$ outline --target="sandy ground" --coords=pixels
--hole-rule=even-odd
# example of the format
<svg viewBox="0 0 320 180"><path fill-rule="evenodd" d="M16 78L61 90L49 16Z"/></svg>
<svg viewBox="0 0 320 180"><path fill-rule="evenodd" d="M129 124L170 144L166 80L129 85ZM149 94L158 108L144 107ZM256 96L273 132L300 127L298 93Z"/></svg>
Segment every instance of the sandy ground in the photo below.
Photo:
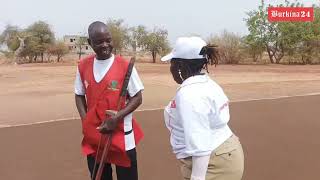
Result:
<svg viewBox="0 0 320 180"><path fill-rule="evenodd" d="M76 65L46 64L40 64L36 65L6 66L0 66L0 126L6 126L67 118L78 117L74 102L73 86L76 69ZM224 89L229 98L233 101L267 98L273 98L283 96L303 95L313 93L320 93L320 66L295 66L273 65L240 65L236 66L226 65L220 65L215 68L210 66L210 74ZM136 65L145 87L143 103L140 109L163 108L174 95L177 85L172 79L170 74L168 64L137 63Z"/></svg>
<svg viewBox="0 0 320 180"><path fill-rule="evenodd" d="M320 150L320 144L318 140L320 127L318 106L320 101L320 95L310 96L304 95L320 93L320 66L246 65L233 66L229 65L221 65L216 68L210 67L210 74L224 89L231 101L231 125L243 144L246 157L246 163L245 180L296 180L300 179L313 180L320 179L317 172L320 168L317 154ZM76 69L76 65L56 64L38 64L13 66L0 65L0 128L0 137L1 145L0 152L3 156L0 162L0 179L16 180L20 179L31 180L77 179L82 180L88 179L85 161L80 152L81 130L79 120L55 121L71 118L78 119L78 114L74 104L73 83ZM147 111L140 111L135 114L147 135L139 147L139 167L141 180L180 179L178 163L171 152L168 139L168 133L163 123L161 109L174 96L177 86L169 73L169 66L165 64L138 63L136 66L145 86L143 105L138 109ZM31 123L53 121L48 123L20 126ZM269 99L297 95L302 97ZM256 101L252 99L265 99Z"/></svg>

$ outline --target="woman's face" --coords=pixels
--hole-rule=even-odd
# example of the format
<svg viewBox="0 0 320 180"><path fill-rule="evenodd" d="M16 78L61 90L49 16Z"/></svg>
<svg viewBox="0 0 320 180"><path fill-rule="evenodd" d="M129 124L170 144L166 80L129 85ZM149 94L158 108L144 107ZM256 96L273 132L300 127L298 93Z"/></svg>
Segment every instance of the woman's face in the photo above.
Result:
<svg viewBox="0 0 320 180"><path fill-rule="evenodd" d="M170 71L173 77L173 78L177 84L182 84L183 80L181 78L179 73L179 69L181 69L181 66L179 62L175 61L171 61Z"/></svg>

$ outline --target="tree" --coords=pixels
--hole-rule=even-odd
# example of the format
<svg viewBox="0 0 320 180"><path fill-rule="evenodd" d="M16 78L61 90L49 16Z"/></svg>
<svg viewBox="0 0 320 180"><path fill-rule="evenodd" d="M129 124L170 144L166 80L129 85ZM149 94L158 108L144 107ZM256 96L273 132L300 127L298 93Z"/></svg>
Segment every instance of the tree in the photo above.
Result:
<svg viewBox="0 0 320 180"><path fill-rule="evenodd" d="M312 23L312 28L313 37L311 41L309 41L309 46L311 50L310 51L308 54L308 56L312 57L314 59L313 62L310 58L309 61L311 63L315 63L319 64L320 62L320 6L318 5L319 6L314 5L314 20Z"/></svg>
<svg viewBox="0 0 320 180"><path fill-rule="evenodd" d="M86 45L87 45L87 39L89 39L85 36L80 36L79 39L76 40L76 46L79 47L79 52L77 52L79 55L79 61L81 58L82 54L84 54L84 52L82 52L83 47Z"/></svg>
<svg viewBox="0 0 320 180"><path fill-rule="evenodd" d="M38 52L41 57L41 62L43 62L44 58L44 53L49 45L54 43L55 39L54 33L53 32L50 27L50 25L42 21L38 21L29 26L29 27L25 30L32 35L32 41L36 42L37 44L36 50L33 52ZM37 55L36 56L37 58Z"/></svg>
<svg viewBox="0 0 320 180"><path fill-rule="evenodd" d="M50 56L52 55L57 56L57 62L59 62L63 56L67 54L69 51L68 47L66 46L64 42L60 41L59 41L54 44L50 45L48 49L47 48L47 52L49 55Z"/></svg>
<svg viewBox="0 0 320 180"><path fill-rule="evenodd" d="M253 39L255 38L251 35L246 35L243 40L245 49L250 56L252 57L253 61L253 62L257 62L259 57L261 60L264 49L263 42Z"/></svg>
<svg viewBox="0 0 320 180"><path fill-rule="evenodd" d="M283 47L286 57L287 55L290 64L293 61L300 63L306 64L310 64L312 60L314 55L314 51L317 50L316 42L319 41L319 34L320 22L319 7L314 6L315 14L314 21L310 22L284 22L278 23L278 30L280 34L280 40L283 45ZM288 7L301 7L304 5L296 1L292 3L286 0L284 5L281 4L281 6Z"/></svg>
<svg viewBox="0 0 320 180"><path fill-rule="evenodd" d="M148 32L147 31L145 26L141 25L138 26L129 28L129 34L128 43L126 44L130 45L134 52L134 57L136 54L137 47L138 48L144 48L144 43Z"/></svg>
<svg viewBox="0 0 320 180"><path fill-rule="evenodd" d="M230 64L238 64L241 58L241 50L242 46L241 37L233 33L229 32L225 30L224 32L217 36L213 36L208 40L209 44L214 44L218 46L219 50L220 60L225 63Z"/></svg>
<svg viewBox="0 0 320 180"><path fill-rule="evenodd" d="M280 62L284 55L283 43L280 40L280 35L278 28L278 23L270 22L268 21L267 16L267 11L264 2L264 0L261 0L261 4L258 9L259 10L254 10L247 13L249 17L245 19L249 32L250 43L256 46L257 45L263 45L269 56L270 62L273 63L280 63Z"/></svg>
<svg viewBox="0 0 320 180"><path fill-rule="evenodd" d="M268 22L266 9L264 5L264 0L262 0L261 6L259 6L258 10L251 11L247 13L249 17L245 19L250 33L246 38L246 42L249 47L253 49L258 48L259 52L262 45L268 53L269 57L271 63L280 63L281 59L286 55L289 59L289 63L294 59L300 58L303 63L311 63L312 56L314 56L316 50L318 50L315 42L319 41L320 18L319 11L319 6L314 5L314 13L315 17L313 22ZM289 0L285 0L285 3L277 5L279 7L303 7L303 4L297 1L291 2Z"/></svg>
<svg viewBox="0 0 320 180"><path fill-rule="evenodd" d="M26 47L27 49L26 39L30 37L31 35L27 32L26 31L21 29L16 26L7 25L5 29L1 35L0 36L0 44L3 44L7 46L8 48L8 52L5 54L12 56L11 58L13 58L16 64L17 63L21 63L22 60L28 55L25 53L29 51L26 51Z"/></svg>
<svg viewBox="0 0 320 180"><path fill-rule="evenodd" d="M126 47L128 40L127 42L128 36L128 28L123 24L124 22L125 21L121 19L117 20L113 19L109 19L106 24L110 32L111 32L114 49L115 54L117 54L117 52L120 52L121 55L121 50L125 47Z"/></svg>
<svg viewBox="0 0 320 180"><path fill-rule="evenodd" d="M167 30L159 28L154 28L152 32L149 32L144 40L144 46L147 51L151 52L153 61L154 64L156 62L156 58L157 54L163 54L169 50L169 43L167 38L168 34Z"/></svg>
<svg viewBox="0 0 320 180"><path fill-rule="evenodd" d="M17 26L8 25L4 28L6 29L1 33L0 38L0 43L1 45L5 45L7 46L9 51L14 52L17 48L18 50L19 45L19 41L18 37L21 32Z"/></svg>
<svg viewBox="0 0 320 180"><path fill-rule="evenodd" d="M43 47L39 43L39 39L37 37L29 36L25 38L25 47L18 56L24 59L28 60L29 63L36 62L37 58L43 51ZM46 47L47 49L47 46Z"/></svg>

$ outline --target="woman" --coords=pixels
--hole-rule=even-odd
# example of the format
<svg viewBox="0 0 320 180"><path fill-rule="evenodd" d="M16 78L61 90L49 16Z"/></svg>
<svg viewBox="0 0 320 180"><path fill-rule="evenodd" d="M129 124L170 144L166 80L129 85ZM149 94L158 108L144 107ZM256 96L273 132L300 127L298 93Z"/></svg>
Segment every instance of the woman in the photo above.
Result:
<svg viewBox="0 0 320 180"><path fill-rule="evenodd" d="M181 163L181 171L185 180L239 180L242 178L244 166L244 159L242 147L238 139L233 133L227 124L230 118L229 112L228 99L221 87L202 71L204 69L208 72L207 66L210 60L217 62L218 59L216 47L208 46L200 37L182 37L177 39L175 46L172 52L161 59L163 61L170 61L171 65L170 70L175 81L180 85L174 98L165 109L165 122L171 134L170 140L173 150L177 158Z"/></svg>

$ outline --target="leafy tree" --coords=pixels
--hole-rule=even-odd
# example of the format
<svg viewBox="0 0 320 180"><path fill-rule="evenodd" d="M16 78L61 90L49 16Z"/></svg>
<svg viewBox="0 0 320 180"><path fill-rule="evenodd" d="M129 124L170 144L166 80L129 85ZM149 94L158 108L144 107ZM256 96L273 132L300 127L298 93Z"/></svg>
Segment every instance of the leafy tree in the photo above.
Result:
<svg viewBox="0 0 320 180"><path fill-rule="evenodd" d="M113 19L108 19L106 25L107 23L108 28L111 33L113 42L114 50L114 51L116 55L119 51L121 55L121 50L128 44L126 44L128 37L128 29L124 24L124 20L120 19L119 20Z"/></svg>
<svg viewBox="0 0 320 180"><path fill-rule="evenodd" d="M79 49L79 51L77 52L79 56L79 61L81 58L82 54L84 54L84 52L82 51L85 45L87 45L87 39L89 39L85 36L80 36L79 39L76 40L76 45Z"/></svg>
<svg viewBox="0 0 320 180"><path fill-rule="evenodd" d="M271 63L280 63L280 62L284 55L283 43L280 40L280 35L278 28L278 23L268 21L267 12L264 2L264 0L262 0L258 10L254 10L247 13L248 17L245 20L249 31L249 35L246 37L248 38L246 41L251 43L248 45L258 46L263 45L267 52ZM262 47L260 47L256 49L260 49Z"/></svg>
<svg viewBox="0 0 320 180"><path fill-rule="evenodd" d="M41 62L43 62L44 58L44 54L46 50L49 45L54 43L55 39L55 37L53 32L51 29L50 25L42 21L38 21L29 26L26 30L32 37L30 39L31 42L36 42L37 44L36 46L29 47L31 52L29 53L39 53L39 54L41 57ZM34 49L32 49L32 47L36 48Z"/></svg>
<svg viewBox="0 0 320 180"><path fill-rule="evenodd" d="M53 55L57 57L57 62L59 62L63 56L67 54L69 51L68 47L66 46L64 42L60 41L59 41L54 44L50 45L48 49L47 48L47 52L50 58L51 55ZM50 62L50 59L49 60Z"/></svg>
<svg viewBox="0 0 320 180"><path fill-rule="evenodd" d="M168 35L168 31L164 29L158 28L154 28L153 31L149 32L143 42L144 46L147 51L151 52L152 56L153 63L155 63L157 54L163 54L169 50L170 49L169 44L167 37Z"/></svg>
<svg viewBox="0 0 320 180"><path fill-rule="evenodd" d="M140 25L138 26L129 28L128 36L129 34L128 43L126 44L130 45L134 52L134 54L136 54L137 48L143 49L145 44L144 43L146 39L148 33L146 27L142 25Z"/></svg>
<svg viewBox="0 0 320 180"><path fill-rule="evenodd" d="M0 34L0 44L5 45L7 46L9 51L14 52L19 46L19 42L18 37L21 32L17 26L8 25L4 28L6 29Z"/></svg>
<svg viewBox="0 0 320 180"><path fill-rule="evenodd" d="M209 43L210 44L214 44L218 46L219 50L220 59L223 63L232 64L237 64L241 59L241 52L242 46L241 37L233 33L229 32L225 30L224 32L219 35L214 36L208 39Z"/></svg>
<svg viewBox="0 0 320 180"><path fill-rule="evenodd" d="M264 47L263 43L261 41L257 41L252 35L248 35L243 38L243 40L244 44L243 44L247 53L250 55L253 60L253 62L257 62L259 58L260 59L261 59L264 51L265 50Z"/></svg>

